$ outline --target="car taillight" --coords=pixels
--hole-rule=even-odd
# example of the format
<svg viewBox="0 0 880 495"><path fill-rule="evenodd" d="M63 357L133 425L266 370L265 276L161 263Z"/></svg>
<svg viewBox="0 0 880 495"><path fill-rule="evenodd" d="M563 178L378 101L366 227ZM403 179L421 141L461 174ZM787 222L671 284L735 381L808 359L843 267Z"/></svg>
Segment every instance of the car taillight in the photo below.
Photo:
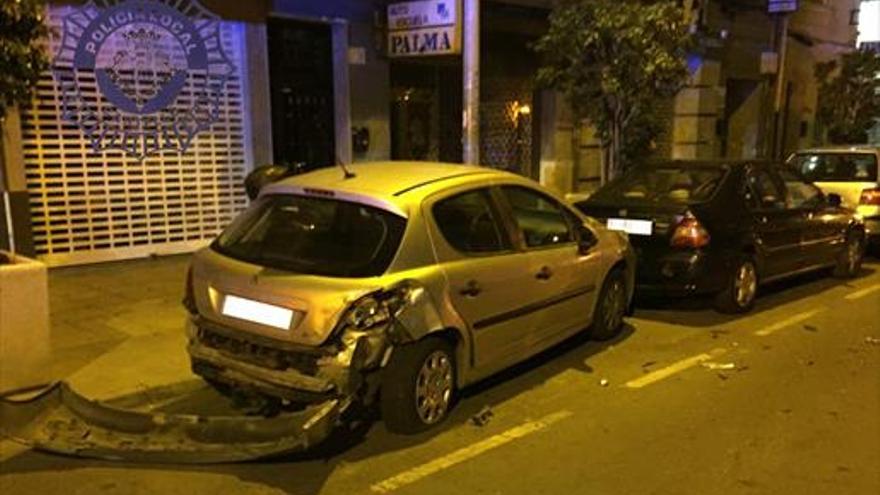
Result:
<svg viewBox="0 0 880 495"><path fill-rule="evenodd" d="M192 268L190 267L187 272L184 296L182 302L183 305L190 314L197 314L193 284L193 279Z"/></svg>
<svg viewBox="0 0 880 495"><path fill-rule="evenodd" d="M676 227L670 242L672 247L681 248L699 248L708 245L710 241L710 235L693 214L688 211Z"/></svg>
<svg viewBox="0 0 880 495"><path fill-rule="evenodd" d="M880 205L880 187L869 189L864 189L861 194L859 203L862 205Z"/></svg>

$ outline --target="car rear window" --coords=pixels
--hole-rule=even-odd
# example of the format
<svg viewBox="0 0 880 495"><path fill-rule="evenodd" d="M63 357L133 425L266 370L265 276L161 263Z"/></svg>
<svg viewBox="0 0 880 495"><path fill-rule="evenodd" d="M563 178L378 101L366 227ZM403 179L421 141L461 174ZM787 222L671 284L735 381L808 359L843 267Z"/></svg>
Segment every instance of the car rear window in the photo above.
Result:
<svg viewBox="0 0 880 495"><path fill-rule="evenodd" d="M788 163L809 180L815 182L876 182L878 177L878 166L876 156L870 153L800 153L793 156Z"/></svg>
<svg viewBox="0 0 880 495"><path fill-rule="evenodd" d="M711 198L723 179L725 172L724 168L685 166L671 167L635 167L597 191L591 199L599 202L692 203L707 201Z"/></svg>
<svg viewBox="0 0 880 495"><path fill-rule="evenodd" d="M268 195L258 200L233 221L212 245L213 249L232 258L267 267L299 273L335 277L365 277L381 275L386 270L398 248L407 222L404 218L381 209L357 203L331 199L291 195Z"/></svg>

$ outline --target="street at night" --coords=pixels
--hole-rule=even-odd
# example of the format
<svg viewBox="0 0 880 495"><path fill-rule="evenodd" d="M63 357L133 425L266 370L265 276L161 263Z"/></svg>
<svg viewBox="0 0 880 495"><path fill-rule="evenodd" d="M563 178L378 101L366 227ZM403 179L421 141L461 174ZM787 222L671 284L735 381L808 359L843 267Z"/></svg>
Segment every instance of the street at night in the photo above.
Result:
<svg viewBox="0 0 880 495"><path fill-rule="evenodd" d="M366 494L861 495L880 495L880 0L0 0L0 495Z"/></svg>
<svg viewBox="0 0 880 495"><path fill-rule="evenodd" d="M603 344L576 338L465 391L448 419L438 430L411 437L390 435L379 420L338 436L311 453L239 465L197 466L138 465L61 457L26 450L4 441L0 483L5 494L142 493L284 493L307 494L364 493L475 493L607 493L700 494L763 493L870 494L880 490L880 340L880 263L869 258L860 277L844 283L820 273L773 285L758 300L754 312L746 316L720 316L703 301L640 303L619 338ZM99 399L133 394L116 402L168 411L209 412L222 401L190 374L178 321L184 314L178 303L185 258L120 263L54 272L51 281L59 314L69 313L71 321L60 328L57 370L66 372L77 389ZM97 310L103 301L116 309ZM485 424L477 427L474 418L485 417Z"/></svg>

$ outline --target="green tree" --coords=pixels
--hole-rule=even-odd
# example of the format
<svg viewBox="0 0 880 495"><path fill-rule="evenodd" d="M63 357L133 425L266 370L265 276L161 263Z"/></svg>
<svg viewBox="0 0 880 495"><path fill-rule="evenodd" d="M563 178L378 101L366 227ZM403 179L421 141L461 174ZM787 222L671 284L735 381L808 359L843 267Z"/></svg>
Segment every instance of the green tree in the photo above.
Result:
<svg viewBox="0 0 880 495"><path fill-rule="evenodd" d="M595 126L606 153L605 177L612 178L621 171L623 158L635 155L635 147L647 147L652 138L662 127L658 124L657 107L662 101L675 95L684 84L688 75L686 56L693 42L684 10L673 1L599 0L562 0L550 14L548 32L537 41L535 48L543 57L543 66L539 69L538 83L561 91L567 99L578 122L586 118Z"/></svg>
<svg viewBox="0 0 880 495"><path fill-rule="evenodd" d="M880 53L863 50L842 55L839 60L834 60L816 65L815 75L819 85L818 92L817 118L821 126L827 133L827 139L835 144L863 143L867 141L867 133L880 117Z"/></svg>
<svg viewBox="0 0 880 495"><path fill-rule="evenodd" d="M48 35L48 29L43 21L44 9L44 0L1 0L0 5L0 120L5 116L8 108L16 104L29 102L34 88L42 72L48 68L48 58L39 41Z"/></svg>

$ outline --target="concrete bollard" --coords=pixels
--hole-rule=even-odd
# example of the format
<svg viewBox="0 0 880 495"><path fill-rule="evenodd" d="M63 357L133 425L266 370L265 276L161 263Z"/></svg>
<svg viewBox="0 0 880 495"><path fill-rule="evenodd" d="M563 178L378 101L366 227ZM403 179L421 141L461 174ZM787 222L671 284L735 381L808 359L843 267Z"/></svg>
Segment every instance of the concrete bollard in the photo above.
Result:
<svg viewBox="0 0 880 495"><path fill-rule="evenodd" d="M41 262L20 256L4 253L12 259L12 263L0 264L0 391L6 391L40 384L48 379L48 367L50 360L50 350L48 279L47 266Z"/></svg>

